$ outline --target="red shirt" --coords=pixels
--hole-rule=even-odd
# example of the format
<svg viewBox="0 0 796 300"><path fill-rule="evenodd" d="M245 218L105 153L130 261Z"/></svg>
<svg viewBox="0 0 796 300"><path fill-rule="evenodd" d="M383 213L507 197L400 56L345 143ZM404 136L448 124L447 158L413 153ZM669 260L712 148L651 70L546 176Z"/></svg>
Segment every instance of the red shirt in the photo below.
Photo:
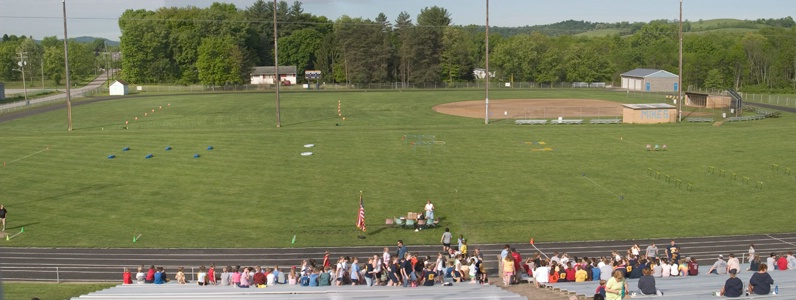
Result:
<svg viewBox="0 0 796 300"><path fill-rule="evenodd" d="M787 270L787 260L785 256L781 256L777 261L777 266L779 270Z"/></svg>
<svg viewBox="0 0 796 300"><path fill-rule="evenodd" d="M255 272L253 280L255 285L265 285L266 283L266 276L264 273L260 272Z"/></svg>
<svg viewBox="0 0 796 300"><path fill-rule="evenodd" d="M514 260L515 270L515 272L519 272L522 268L521 265L522 260L521 255L517 252L512 252L511 254Z"/></svg>
<svg viewBox="0 0 796 300"><path fill-rule="evenodd" d="M123 275L123 283L126 284L132 284L132 276L130 272L124 272Z"/></svg>
<svg viewBox="0 0 796 300"><path fill-rule="evenodd" d="M207 275L208 281L214 283L216 282L215 277L214 267L213 269L212 267L208 270Z"/></svg>
<svg viewBox="0 0 796 300"><path fill-rule="evenodd" d="M327 267L330 266L329 257L328 253L327 255L324 256L323 263L323 267Z"/></svg>
<svg viewBox="0 0 796 300"><path fill-rule="evenodd" d="M575 276L576 272L573 268L569 268L567 269L566 270L566 278L568 282L574 282L575 280Z"/></svg>
<svg viewBox="0 0 796 300"><path fill-rule="evenodd" d="M150 281L154 281L155 269L149 269L145 278L145 280Z"/></svg>

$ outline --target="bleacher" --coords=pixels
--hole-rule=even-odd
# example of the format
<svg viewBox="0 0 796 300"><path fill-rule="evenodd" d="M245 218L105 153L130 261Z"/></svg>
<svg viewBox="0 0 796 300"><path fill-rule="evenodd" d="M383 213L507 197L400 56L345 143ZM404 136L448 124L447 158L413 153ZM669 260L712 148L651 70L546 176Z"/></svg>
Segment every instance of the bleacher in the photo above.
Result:
<svg viewBox="0 0 796 300"><path fill-rule="evenodd" d="M180 285L172 282L163 285L145 284L122 285L73 298L73 300L91 299L96 300L143 299L284 299L305 300L328 299L459 299L464 300L473 299L518 300L526 298L492 285L483 285L464 283L459 283L452 286L443 286L439 284L432 287L426 287L422 286L415 288L376 286L370 287L362 285L358 286L322 287L305 287L294 285L277 285L264 288L234 288L230 286L199 286L195 284Z"/></svg>
<svg viewBox="0 0 796 300"><path fill-rule="evenodd" d="M719 298L710 295L714 292L720 291L729 275L721 275L705 274L713 262L707 262L699 267L701 274L697 276L656 278L656 288L665 294L661 297L639 295L632 298L644 298L657 299L661 298L689 300L694 299L706 299ZM774 286L778 287L780 295L753 295L735 299L765 299L769 298L790 299L796 299L796 270L780 271L771 269L767 272L774 278ZM581 297L592 297L598 285L597 281L579 283L557 283L549 284L550 288L559 289L575 294ZM738 276L743 282L746 288L753 271L742 271ZM630 292L638 290L638 279L627 279ZM748 264L742 264L740 269L747 270Z"/></svg>
<svg viewBox="0 0 796 300"><path fill-rule="evenodd" d="M686 118L687 123L688 122L713 122L714 120L713 118L697 117L690 117Z"/></svg>
<svg viewBox="0 0 796 300"><path fill-rule="evenodd" d="M620 119L593 119L589 121L592 124L621 124L622 120Z"/></svg>
<svg viewBox="0 0 796 300"><path fill-rule="evenodd" d="M554 119L556 120L551 120L550 123L555 125L562 124L567 124L565 125L574 124L580 125L582 124L584 120L582 119Z"/></svg>
<svg viewBox="0 0 796 300"><path fill-rule="evenodd" d="M724 120L727 122L737 122L748 121L761 120L765 119L765 115L755 115L753 116L749 116L733 117L729 117Z"/></svg>
<svg viewBox="0 0 796 300"><path fill-rule="evenodd" d="M545 125L547 122L547 120L541 119L526 119L522 120L515 120L515 124L518 125Z"/></svg>

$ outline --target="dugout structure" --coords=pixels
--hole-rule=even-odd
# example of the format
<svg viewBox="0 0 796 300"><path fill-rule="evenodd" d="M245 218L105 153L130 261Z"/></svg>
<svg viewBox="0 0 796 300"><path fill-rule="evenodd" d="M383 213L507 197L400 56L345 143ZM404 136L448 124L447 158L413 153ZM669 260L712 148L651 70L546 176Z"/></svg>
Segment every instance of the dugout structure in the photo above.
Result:
<svg viewBox="0 0 796 300"><path fill-rule="evenodd" d="M688 106L695 107L717 109L726 109L731 107L733 101L731 97L727 96L717 95L713 95L705 93L686 92L686 100L685 104Z"/></svg>
<svg viewBox="0 0 796 300"><path fill-rule="evenodd" d="M636 124L647 124L670 123L675 123L677 120L677 111L675 106L663 103L656 103L652 104L623 104L623 123Z"/></svg>

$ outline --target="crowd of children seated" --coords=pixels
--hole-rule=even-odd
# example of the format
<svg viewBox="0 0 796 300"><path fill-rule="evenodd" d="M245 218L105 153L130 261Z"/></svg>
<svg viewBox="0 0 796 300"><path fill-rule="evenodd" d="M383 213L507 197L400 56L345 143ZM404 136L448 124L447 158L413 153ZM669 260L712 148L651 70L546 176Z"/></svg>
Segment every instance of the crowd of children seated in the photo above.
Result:
<svg viewBox="0 0 796 300"><path fill-rule="evenodd" d="M241 288L263 288L270 285L281 284L309 286L375 285L412 287L421 286L432 286L436 284L451 284L455 282L488 283L483 258L478 248L470 255L464 249L466 242L462 240L462 248L446 247L434 257L408 252L402 241L398 241L398 250L392 254L386 247L383 253L364 258L341 256L333 265L328 250L324 256L323 261L319 263L312 259L302 261L301 266L293 266L287 271L283 271L277 265L272 268L231 266L221 267L221 273L217 272L213 264L208 268L201 266L193 278L187 278L183 267L179 267L174 279L179 284L187 284L194 280L198 285L229 286ZM125 284L141 283L163 284L170 281L162 267L151 266L147 272L142 264L134 276L127 267L124 271L123 278Z"/></svg>

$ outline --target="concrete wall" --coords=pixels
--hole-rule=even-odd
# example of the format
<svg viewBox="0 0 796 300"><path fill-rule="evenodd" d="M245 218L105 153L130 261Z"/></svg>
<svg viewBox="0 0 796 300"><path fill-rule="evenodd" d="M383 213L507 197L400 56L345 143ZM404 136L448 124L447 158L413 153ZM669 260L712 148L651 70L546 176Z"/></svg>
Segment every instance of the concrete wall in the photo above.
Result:
<svg viewBox="0 0 796 300"><path fill-rule="evenodd" d="M650 109L633 109L625 107L623 109L623 118L622 122L628 124L647 124L670 123L676 122L677 118L676 108Z"/></svg>

